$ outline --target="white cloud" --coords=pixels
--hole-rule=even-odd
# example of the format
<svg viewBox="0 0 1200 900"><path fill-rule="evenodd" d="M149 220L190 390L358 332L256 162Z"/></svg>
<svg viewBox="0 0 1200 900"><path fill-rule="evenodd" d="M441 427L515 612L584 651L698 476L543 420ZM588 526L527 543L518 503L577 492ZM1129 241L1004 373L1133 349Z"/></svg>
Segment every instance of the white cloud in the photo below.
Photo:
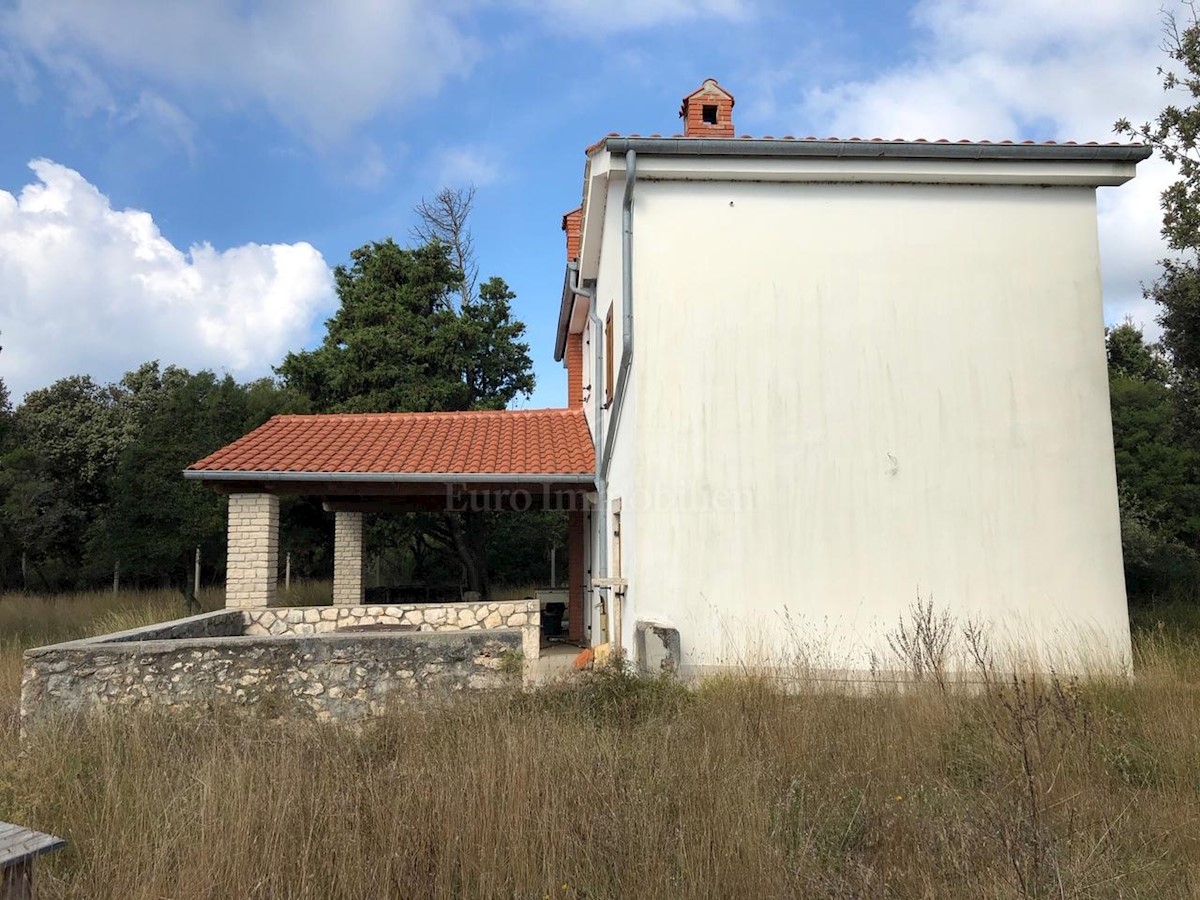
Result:
<svg viewBox="0 0 1200 900"><path fill-rule="evenodd" d="M499 178L500 168L495 150L482 147L468 146L462 146L445 149L433 156L438 167L436 180L437 185L452 186L464 186L470 184L480 187L492 184Z"/></svg>
<svg viewBox="0 0 1200 900"><path fill-rule="evenodd" d="M568 29L573 33L607 34L644 28L676 22L701 19L744 20L751 17L757 4L754 0L609 0L605 3L598 3L593 0L521 0L521 5L530 10L535 10L560 28Z"/></svg>
<svg viewBox="0 0 1200 900"><path fill-rule="evenodd" d="M15 194L0 190L0 321L3 329L0 373L15 396L69 374L86 373L107 381L151 358L189 367L227 369L242 378L266 374L270 366L304 342L315 319L334 308L331 274L320 253L309 244L248 244L220 251L205 243L182 251L163 237L149 212L113 209L107 197L75 171L47 160L30 163L38 180Z"/></svg>
<svg viewBox="0 0 1200 900"><path fill-rule="evenodd" d="M391 167L383 150L376 141L366 140L361 142L358 148L358 160L344 175L347 182L363 189L373 189L379 187L391 173ZM403 148L397 148L393 156L403 153Z"/></svg>
<svg viewBox="0 0 1200 900"><path fill-rule="evenodd" d="M185 150L189 158L195 159L197 127L193 121L175 105L151 91L142 91L136 103L121 116L124 124L139 122L144 123L167 144L177 144Z"/></svg>
<svg viewBox="0 0 1200 900"><path fill-rule="evenodd" d="M13 0L9 9L0 4L0 75L27 101L36 93L38 76L48 73L68 90L68 107L73 113L123 115L139 92L169 99L176 109L196 118L195 101L201 98L218 108L266 113L322 148L338 147L381 112L406 109L437 92L448 79L468 76L478 61L515 33L548 30L597 37L691 21L744 21L752 18L761 0L567 0L445 0L439 4L416 0L208 0L202 3L183 0ZM502 16L506 27L501 33L480 34L482 14ZM162 124L169 130L178 127L169 119Z"/></svg>
<svg viewBox="0 0 1200 900"><path fill-rule="evenodd" d="M867 79L827 84L808 90L796 115L827 135L896 137L1089 140L1113 141L1112 123L1123 115L1136 122L1152 119L1164 100L1156 67L1167 62L1161 51L1162 24L1156 5L1139 0L1091 0L1087 3L1048 0L924 0L915 6L911 17L920 34L919 49L909 60ZM1100 190L1100 233L1105 277L1106 317L1115 322L1128 315L1151 326L1155 311L1140 295L1140 283L1153 280L1165 249L1159 237L1158 195L1172 177L1172 168L1156 158L1140 165L1137 179L1121 188Z"/></svg>
<svg viewBox="0 0 1200 900"><path fill-rule="evenodd" d="M334 4L312 0L250 4L236 0L212 0L202 3L125 0L18 0L12 9L0 15L0 30L14 51L30 55L69 84L83 109L104 107L108 82L96 74L102 69L115 77L145 78L180 89L205 91L234 106L264 106L269 113L318 142L336 141L384 108L397 108L435 92L447 78L468 71L480 52L480 44L460 27L455 0L435 6L418 0L347 0Z"/></svg>

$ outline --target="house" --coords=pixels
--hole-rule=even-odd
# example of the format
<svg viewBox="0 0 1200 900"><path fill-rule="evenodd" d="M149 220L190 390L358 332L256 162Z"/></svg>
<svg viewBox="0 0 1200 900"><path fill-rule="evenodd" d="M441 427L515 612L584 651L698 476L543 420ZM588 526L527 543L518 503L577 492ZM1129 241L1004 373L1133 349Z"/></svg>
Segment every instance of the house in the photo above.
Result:
<svg viewBox="0 0 1200 900"><path fill-rule="evenodd" d="M1126 183L1150 150L1142 145L735 137L733 96L711 78L682 100L683 133L671 137L610 134L587 149L581 205L563 218L568 257L554 354L568 369L565 409L420 415L280 417L187 471L230 495L229 604L249 607L274 602L278 493L315 493L337 516L335 604L362 603L361 511L430 507L476 498L570 511L569 631L580 642L634 648L639 633L675 634L685 669L795 660L834 673L884 668L898 621L917 603L985 628L997 647L1028 654L1039 667L1124 666L1130 653L1106 369L1095 188Z"/></svg>

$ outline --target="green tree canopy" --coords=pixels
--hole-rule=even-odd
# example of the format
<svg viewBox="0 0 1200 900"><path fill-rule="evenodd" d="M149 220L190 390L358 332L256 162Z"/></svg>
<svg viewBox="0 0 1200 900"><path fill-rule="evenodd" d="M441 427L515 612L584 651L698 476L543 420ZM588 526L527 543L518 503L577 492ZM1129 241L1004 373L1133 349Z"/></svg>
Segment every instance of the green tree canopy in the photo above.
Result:
<svg viewBox="0 0 1200 900"><path fill-rule="evenodd" d="M190 572L192 555L197 546L206 565L221 567L225 552L225 500L202 486L182 478L180 470L262 423L273 414L307 410L307 402L290 391L283 390L267 379L240 386L231 376L219 377L206 370L195 374L173 366L160 371L157 363L150 363L124 377L130 436L117 462L110 481L111 501L101 521L103 534L93 536L93 556L108 566L119 560L124 576L143 583L166 577L176 580Z"/></svg>
<svg viewBox="0 0 1200 900"><path fill-rule="evenodd" d="M224 570L224 499L181 477L181 469L280 412L309 410L307 400L267 379L241 385L231 378L148 362L113 384L99 385L87 376L72 376L30 393L11 416L12 426L0 453L0 581L7 585L20 584L20 568L28 568L29 587L46 590L94 585L111 579L114 565L119 560L123 581L145 584L178 583L191 569L191 555L199 545L210 578Z"/></svg>
<svg viewBox="0 0 1200 900"><path fill-rule="evenodd" d="M1117 475L1121 505L1123 546L1128 590L1133 597L1192 595L1198 573L1196 548L1200 546L1200 453L1183 434L1175 372L1157 348L1145 341L1141 330L1129 322L1109 330L1107 337L1111 402Z"/></svg>
<svg viewBox="0 0 1200 900"><path fill-rule="evenodd" d="M447 245L437 242L408 250L388 239L353 250L350 266L338 266L334 272L340 307L327 324L327 335L318 349L288 354L277 370L288 386L310 398L316 410L333 412L452 411L480 408L502 408L518 395L531 393L534 383L528 344L522 341L524 325L512 318L510 302L514 296L502 279L492 278L483 287L478 298L456 309L451 300L462 283L462 273L450 260Z"/></svg>
<svg viewBox="0 0 1200 900"><path fill-rule="evenodd" d="M1163 273L1144 293L1158 305L1163 345L1181 376L1189 382L1200 378L1200 149L1196 143L1200 137L1200 26L1196 7L1189 4L1184 19L1172 13L1164 14L1166 64L1158 69L1168 101L1155 119L1135 126L1127 118L1116 121L1115 131L1151 144L1159 155L1176 167L1178 178L1162 193L1162 234L1174 256L1162 261Z"/></svg>

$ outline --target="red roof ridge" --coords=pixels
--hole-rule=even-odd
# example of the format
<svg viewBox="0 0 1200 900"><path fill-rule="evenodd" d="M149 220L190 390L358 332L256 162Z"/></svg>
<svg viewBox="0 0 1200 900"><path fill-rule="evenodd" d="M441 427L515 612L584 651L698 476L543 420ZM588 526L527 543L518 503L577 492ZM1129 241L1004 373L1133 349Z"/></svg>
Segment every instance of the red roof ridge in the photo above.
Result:
<svg viewBox="0 0 1200 900"><path fill-rule="evenodd" d="M551 408L521 409L438 411L346 412L322 413L289 413L273 415L270 420L319 419L329 420L334 419L410 418L423 417L432 419L439 418L502 416L517 415L579 415L579 410L568 407L553 407Z"/></svg>

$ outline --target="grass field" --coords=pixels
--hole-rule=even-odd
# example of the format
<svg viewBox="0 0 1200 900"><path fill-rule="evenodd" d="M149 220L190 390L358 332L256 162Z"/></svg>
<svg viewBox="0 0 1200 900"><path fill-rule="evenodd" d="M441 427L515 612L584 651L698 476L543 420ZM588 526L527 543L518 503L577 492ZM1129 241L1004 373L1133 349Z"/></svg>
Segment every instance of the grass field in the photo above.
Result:
<svg viewBox="0 0 1200 900"><path fill-rule="evenodd" d="M753 677L715 680L691 692L670 681L642 681L611 671L535 692L471 697L449 706L405 709L358 730L218 717L204 722L112 717L39 729L21 746L11 715L0 726L0 817L66 836L71 845L39 868L43 898L363 898L390 897L616 898L643 897L1194 897L1200 894L1200 615L1191 608L1159 608L1138 614L1135 681L1087 684L999 677L984 691L965 693L936 689L854 696L815 691L785 695ZM44 600L0 596L0 702L13 708L20 646L179 615L174 597L97 595Z"/></svg>

